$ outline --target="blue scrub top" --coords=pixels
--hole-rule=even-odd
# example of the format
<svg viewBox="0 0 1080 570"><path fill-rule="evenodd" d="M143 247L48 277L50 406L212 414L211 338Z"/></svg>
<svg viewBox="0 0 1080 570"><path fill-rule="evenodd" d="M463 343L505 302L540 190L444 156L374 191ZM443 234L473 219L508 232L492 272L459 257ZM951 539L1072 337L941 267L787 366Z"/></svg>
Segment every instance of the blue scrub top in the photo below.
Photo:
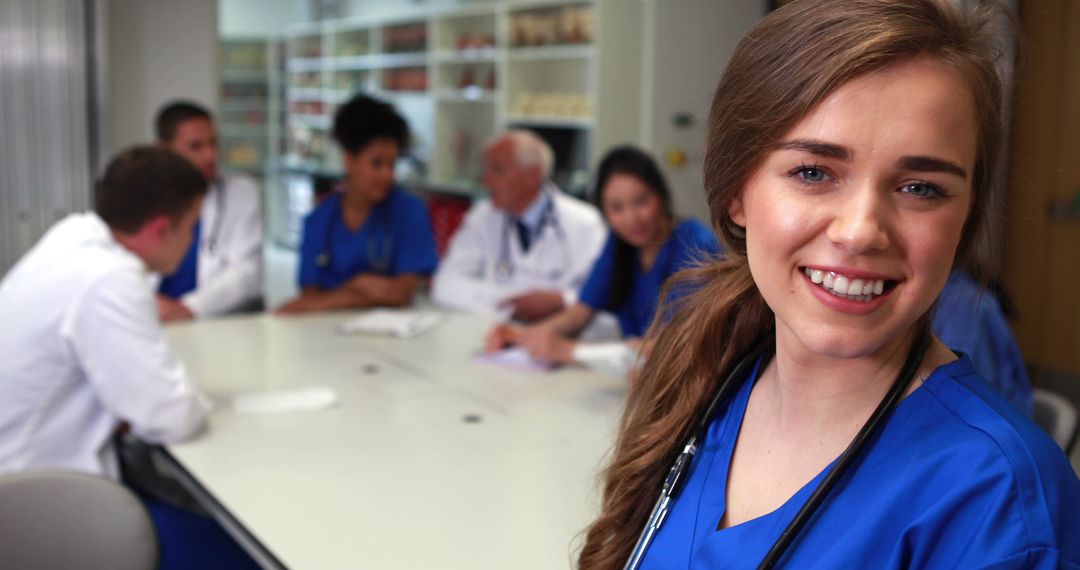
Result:
<svg viewBox="0 0 1080 570"><path fill-rule="evenodd" d="M687 219L678 224L671 236L661 249L652 268L647 272L643 272L636 255L632 270L632 284L626 300L620 307L611 307L609 302L612 285L612 274L616 249L616 236L610 232L607 241L588 278L579 296L580 301L594 310L607 310L616 314L624 337L642 337L651 324L663 283L674 273L687 268L704 259L717 256L720 250L719 243L710 229L702 223L694 219Z"/></svg>
<svg viewBox="0 0 1080 570"><path fill-rule="evenodd" d="M898 405L892 417L830 494L781 561L785 568L1075 568L1080 562L1080 482L1061 450L1034 424L1010 406L979 377L967 358L938 367L926 382ZM824 471L774 512L718 532L717 526L725 510L728 467L753 383L746 380L728 408L712 422L686 484L647 553L642 568L755 568L824 477Z"/></svg>
<svg viewBox="0 0 1080 570"><path fill-rule="evenodd" d="M427 275L433 272L437 264L436 246L428 212L424 203L421 199L395 187L383 202L374 207L360 228L355 233L349 230L343 221L341 210L342 194L335 192L306 217L300 255L299 283L302 288L314 286L329 290L336 288L359 274L368 273L390 276L409 274ZM318 260L325 253L329 254L328 265L320 268Z"/></svg>
<svg viewBox="0 0 1080 570"><path fill-rule="evenodd" d="M193 238L190 246L180 264L174 273L163 278L159 285L158 292L163 295L175 299L179 299L183 296L197 287L198 265L198 255L201 238L201 219L193 227Z"/></svg>
<svg viewBox="0 0 1080 570"><path fill-rule="evenodd" d="M993 386L1015 407L1030 417L1033 413L1033 396L1031 384L1019 349L999 302L992 293L983 289L968 275L959 271L953 271L939 298L932 325L934 333L949 347L955 351L962 352L970 358L977 372Z"/></svg>

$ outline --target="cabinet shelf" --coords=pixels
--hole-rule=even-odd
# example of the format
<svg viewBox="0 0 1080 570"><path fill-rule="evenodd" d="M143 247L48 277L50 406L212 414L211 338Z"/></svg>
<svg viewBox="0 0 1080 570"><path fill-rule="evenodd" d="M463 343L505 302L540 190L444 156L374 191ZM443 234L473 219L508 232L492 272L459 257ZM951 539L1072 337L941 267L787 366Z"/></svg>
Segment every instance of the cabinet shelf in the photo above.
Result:
<svg viewBox="0 0 1080 570"><path fill-rule="evenodd" d="M591 44L572 45L529 47L512 48L508 50L508 58L512 61L539 61L580 59L585 60L591 59L595 54L595 47Z"/></svg>
<svg viewBox="0 0 1080 570"><path fill-rule="evenodd" d="M325 130L332 128L332 117L325 115L303 114L294 114L289 114L289 123L293 126L300 126Z"/></svg>
<svg viewBox="0 0 1080 570"><path fill-rule="evenodd" d="M487 90L476 88L465 88L461 89L442 89L437 92L438 101L456 103L477 103L494 104L500 93L499 91Z"/></svg>
<svg viewBox="0 0 1080 570"><path fill-rule="evenodd" d="M582 129L592 129L595 125L595 121L590 117L552 116L514 115L508 115L506 118L507 123L520 126L529 126L553 128Z"/></svg>
<svg viewBox="0 0 1080 570"><path fill-rule="evenodd" d="M435 59L438 63L449 64L461 64L491 62L495 61L498 51L493 47L485 48L471 48L460 50L448 50L439 52L435 55Z"/></svg>

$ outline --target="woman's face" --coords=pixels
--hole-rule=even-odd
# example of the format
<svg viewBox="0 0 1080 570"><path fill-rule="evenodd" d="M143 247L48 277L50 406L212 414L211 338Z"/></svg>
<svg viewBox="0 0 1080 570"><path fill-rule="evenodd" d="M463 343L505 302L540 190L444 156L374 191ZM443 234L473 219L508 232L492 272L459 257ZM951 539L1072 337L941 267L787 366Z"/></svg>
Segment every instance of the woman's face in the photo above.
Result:
<svg viewBox="0 0 1080 570"><path fill-rule="evenodd" d="M358 194L367 201L373 203L381 203L388 195L393 183L394 169L400 150L398 143L390 138L377 138L372 141L355 153L345 153L343 157L348 179L349 190Z"/></svg>
<svg viewBox="0 0 1080 570"><path fill-rule="evenodd" d="M666 218L662 200L656 192L637 177L627 174L614 174L607 181L601 191L601 203L604 215L615 234L632 246L636 248L661 242L665 238Z"/></svg>
<svg viewBox="0 0 1080 570"><path fill-rule="evenodd" d="M896 346L936 299L948 276L972 199L971 183L976 155L977 121L968 88L945 66L927 58L895 65L853 80L839 88L778 141L729 210L734 222L746 228L748 261L755 282L776 317L778 340L821 356L848 358L870 356Z"/></svg>

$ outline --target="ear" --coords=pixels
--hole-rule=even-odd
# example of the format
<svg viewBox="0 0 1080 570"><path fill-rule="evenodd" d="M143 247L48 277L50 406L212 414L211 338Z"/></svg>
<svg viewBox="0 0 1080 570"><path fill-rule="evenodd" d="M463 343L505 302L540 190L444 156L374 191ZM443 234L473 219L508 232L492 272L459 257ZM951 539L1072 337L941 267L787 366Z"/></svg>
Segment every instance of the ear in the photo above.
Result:
<svg viewBox="0 0 1080 570"><path fill-rule="evenodd" d="M746 218L741 195L739 195L732 199L728 206L728 214L730 219L739 226L745 228L746 224Z"/></svg>
<svg viewBox="0 0 1080 570"><path fill-rule="evenodd" d="M156 244L160 243L165 240L172 228L173 223L169 216L165 215L159 215L151 218L145 222L139 233L143 234L151 243Z"/></svg>

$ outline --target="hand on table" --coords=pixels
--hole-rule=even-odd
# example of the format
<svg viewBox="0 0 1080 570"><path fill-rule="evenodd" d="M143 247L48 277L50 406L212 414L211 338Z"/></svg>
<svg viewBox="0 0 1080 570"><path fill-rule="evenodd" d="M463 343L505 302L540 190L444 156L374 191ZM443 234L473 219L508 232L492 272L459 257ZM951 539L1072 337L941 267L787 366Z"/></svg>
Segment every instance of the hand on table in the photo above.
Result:
<svg viewBox="0 0 1080 570"><path fill-rule="evenodd" d="M486 336L484 349L485 353L494 353L516 344L516 340L521 327L507 323L500 323L493 328Z"/></svg>
<svg viewBox="0 0 1080 570"><path fill-rule="evenodd" d="M517 333L516 344L525 349L532 358L559 364L567 364L574 361L573 353L576 345L576 341L566 338L547 326L532 326L522 329Z"/></svg>
<svg viewBox="0 0 1080 570"><path fill-rule="evenodd" d="M321 296L317 295L306 294L297 297L280 306L272 312L277 315L288 315L301 314L311 312L320 311L325 309L322 302Z"/></svg>
<svg viewBox="0 0 1080 570"><path fill-rule="evenodd" d="M163 295L157 295L156 300L158 315L161 322L166 323L193 319L195 314L185 305L181 302Z"/></svg>
<svg viewBox="0 0 1080 570"><path fill-rule="evenodd" d="M499 303L499 308L503 309L508 308L512 310L511 317L516 320L524 322L532 322L542 319L555 313L564 307L564 300L561 292L546 290L537 290L505 299Z"/></svg>

